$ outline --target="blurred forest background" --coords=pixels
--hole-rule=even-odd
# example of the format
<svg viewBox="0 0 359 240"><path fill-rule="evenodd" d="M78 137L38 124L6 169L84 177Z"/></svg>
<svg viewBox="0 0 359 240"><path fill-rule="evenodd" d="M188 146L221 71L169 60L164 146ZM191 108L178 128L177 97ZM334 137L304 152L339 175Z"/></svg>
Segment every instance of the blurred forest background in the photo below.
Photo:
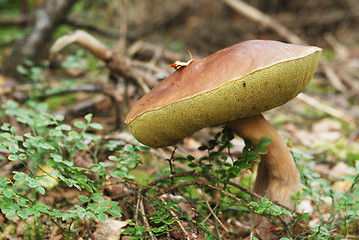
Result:
<svg viewBox="0 0 359 240"><path fill-rule="evenodd" d="M265 113L266 117L290 143L298 157L298 164L305 187L298 203L307 215L300 217L301 226L272 235L296 239L359 239L358 211L359 151L359 0L327 0L305 1L275 0L98 0L0 0L0 120L2 124L0 140L0 239L131 239L150 237L155 239L252 239L248 210L236 209L234 203L202 186L177 191L180 200L167 199L166 209L171 212L168 216L145 208L154 202L162 206L162 201L151 199L148 189L156 185L158 191L169 196L171 186L188 179L166 178L173 170L177 173L190 172L188 161L175 161L173 166L168 164L173 148L155 150L136 145L123 119L131 107L141 96L175 70L167 66L177 60L183 61L204 57L230 45L250 39L266 39L321 47L323 51L319 67L313 79L303 94L283 106ZM212 139L222 128L215 126L196 133L179 144L175 155L202 158L205 152L196 149ZM185 233L183 226L173 227L169 218L177 219L180 214L183 225L202 237L194 238ZM243 171L237 181L250 190L253 175L250 171ZM240 155L244 145L242 140L235 138L232 142L232 155ZM227 192L236 193L249 203L250 197L236 189L223 189ZM200 195L197 188L204 189ZM170 231L171 227L181 230Z"/></svg>

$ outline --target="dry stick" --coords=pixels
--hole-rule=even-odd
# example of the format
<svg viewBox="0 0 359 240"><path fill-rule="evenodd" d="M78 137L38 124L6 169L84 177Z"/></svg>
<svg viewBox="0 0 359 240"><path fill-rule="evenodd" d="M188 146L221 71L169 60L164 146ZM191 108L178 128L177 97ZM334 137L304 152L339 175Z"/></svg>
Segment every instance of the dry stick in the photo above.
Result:
<svg viewBox="0 0 359 240"><path fill-rule="evenodd" d="M179 225L181 229L184 233L187 239L188 240L190 240L189 234L188 233L184 227L183 226L181 222L181 221L178 220L176 221ZM178 217L170 208L170 213L177 219L178 219Z"/></svg>
<svg viewBox="0 0 359 240"><path fill-rule="evenodd" d="M67 46L71 44L76 43L90 51L94 55L98 58L106 62L107 66L111 71L124 77L137 83L142 89L146 94L150 89L144 80L135 73L130 67L130 60L125 58L121 58L117 55L112 52L109 48L94 37L86 32L81 30L77 30L69 34L63 36L57 39L50 49L52 53L58 52Z"/></svg>
<svg viewBox="0 0 359 240"><path fill-rule="evenodd" d="M183 177L188 176L199 177L202 175L198 172L194 171L186 171L188 172L183 172L169 175L159 178L146 185L141 191L141 194L145 194L148 190L154 188L152 187L156 185L159 183L172 178ZM261 199L264 197L260 195L238 184L231 181L230 180L227 184L232 186L250 195L252 198L257 199ZM275 201L271 201L275 204L287 210L292 210ZM204 178L208 178L212 180L216 180L216 178L205 174Z"/></svg>
<svg viewBox="0 0 359 240"><path fill-rule="evenodd" d="M206 218L202 221L202 225L203 224L209 219L212 214L211 212L210 214L208 214ZM216 210L219 205L219 201L213 209L214 210Z"/></svg>
<svg viewBox="0 0 359 240"><path fill-rule="evenodd" d="M316 108L326 113L327 114L342 120L350 124L354 124L354 126L357 122L357 120L349 115L349 114L345 112L335 108L329 106L303 93L301 93L296 97L300 100L306 103L311 106Z"/></svg>
<svg viewBox="0 0 359 240"><path fill-rule="evenodd" d="M169 210L170 212L175 219L177 219L176 221L179 225L181 229L184 233L187 239L188 240L190 240L189 234L188 233L181 223L178 219L179 219L177 215L170 209ZM166 201L162 198L159 199L163 202L162 203L166 205L167 204Z"/></svg>
<svg viewBox="0 0 359 240"><path fill-rule="evenodd" d="M139 225L138 220L138 213L140 208L141 194L137 194L137 198L138 196L137 200L135 213L134 220L137 227Z"/></svg>
<svg viewBox="0 0 359 240"><path fill-rule="evenodd" d="M347 96L350 95L346 87L343 83L340 78L336 73L335 71L330 65L327 61L322 58L321 59L320 64L321 68L331 84L335 89Z"/></svg>
<svg viewBox="0 0 359 240"><path fill-rule="evenodd" d="M274 31L279 35L291 43L302 45L307 45L307 43L289 30L278 21L272 18L268 15L263 13L257 9L239 0L223 0L227 5L231 7L239 13L250 19L255 22L261 24L261 25ZM344 85L342 84L340 79L332 68L328 64L325 60L321 59L319 64L323 71L326 76L335 89L345 94L348 92Z"/></svg>
<svg viewBox="0 0 359 240"><path fill-rule="evenodd" d="M127 19L128 19L127 14L127 5L126 7L127 1L123 0L118 0L118 10L120 25L120 35L118 43L120 53L124 55L126 47L127 39L128 22Z"/></svg>
<svg viewBox="0 0 359 240"><path fill-rule="evenodd" d="M250 209L253 209L250 205L243 200L238 197L234 194L228 192L222 189L206 183L201 181L189 181L187 182L179 183L172 186L166 189L165 188L165 192L170 192L181 187L193 185L210 187L211 188L219 192L228 197L236 200L244 205Z"/></svg>
<svg viewBox="0 0 359 240"><path fill-rule="evenodd" d="M145 215L146 215L144 208L143 201L143 200L140 196L139 200L141 198L139 205L140 203L140 210L142 214L143 219L145 226L146 230L149 232L150 236L151 239L153 240L157 240L157 239L154 235L152 231L150 230L150 226Z"/></svg>
<svg viewBox="0 0 359 240"><path fill-rule="evenodd" d="M95 239L91 231L89 224L88 224L86 216L83 218L86 228L91 240L95 240Z"/></svg>
<svg viewBox="0 0 359 240"><path fill-rule="evenodd" d="M225 3L241 14L245 16L253 21L258 23L262 25L267 28L269 28L273 30L279 34L282 37L292 43L297 44L305 44L305 41L304 41L300 38L294 34L288 29L281 24L281 23L267 15L263 13L257 9L244 2L237 0L223 0Z"/></svg>
<svg viewBox="0 0 359 240"><path fill-rule="evenodd" d="M221 226L226 232L230 232L229 231L220 220L213 211L210 205L209 204L209 203L206 196L204 194L203 197L208 208L212 215Z"/></svg>

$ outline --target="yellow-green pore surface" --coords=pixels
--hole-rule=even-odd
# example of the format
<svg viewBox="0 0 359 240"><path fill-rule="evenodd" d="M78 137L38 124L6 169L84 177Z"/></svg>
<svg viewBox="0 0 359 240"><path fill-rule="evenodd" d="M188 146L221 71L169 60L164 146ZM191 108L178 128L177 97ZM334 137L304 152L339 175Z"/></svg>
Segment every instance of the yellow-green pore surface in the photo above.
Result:
<svg viewBox="0 0 359 240"><path fill-rule="evenodd" d="M277 63L274 65L252 72L247 75L237 79L233 79L213 90L196 95L164 106L160 108L141 113L130 121L126 120L132 133L137 140L146 145L153 147L163 147L176 144L184 138L205 127L226 122L240 118L255 115L281 105L292 99L301 92L302 92L314 74L320 57L320 49L315 47L315 50L303 57L298 58Z"/></svg>

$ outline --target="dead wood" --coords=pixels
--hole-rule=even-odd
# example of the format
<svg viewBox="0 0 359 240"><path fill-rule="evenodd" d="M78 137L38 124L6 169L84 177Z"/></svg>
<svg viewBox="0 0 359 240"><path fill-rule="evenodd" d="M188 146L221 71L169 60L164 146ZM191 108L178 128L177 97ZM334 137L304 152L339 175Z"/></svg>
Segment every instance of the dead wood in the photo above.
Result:
<svg viewBox="0 0 359 240"><path fill-rule="evenodd" d="M29 60L35 63L37 63L46 56L48 48L48 44L51 39L52 34L59 25L65 18L72 6L77 0L47 0L44 4L35 11L34 18L34 24L31 32L26 38L19 41L10 57L3 63L3 74L12 77L19 77L16 70L16 66L23 64L25 60Z"/></svg>

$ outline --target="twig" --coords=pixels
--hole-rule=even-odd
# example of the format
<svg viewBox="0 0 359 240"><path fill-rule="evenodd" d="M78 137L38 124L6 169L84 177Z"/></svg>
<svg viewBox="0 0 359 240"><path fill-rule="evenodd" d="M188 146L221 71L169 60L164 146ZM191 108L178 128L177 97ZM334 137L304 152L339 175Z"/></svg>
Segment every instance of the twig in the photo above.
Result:
<svg viewBox="0 0 359 240"><path fill-rule="evenodd" d="M238 12L243 15L255 22L260 24L265 27L273 30L277 33L282 37L292 43L297 44L305 44L305 41L304 41L281 24L281 23L267 15L263 13L257 9L242 1L238 0L223 0L227 5L231 7Z"/></svg>
<svg viewBox="0 0 359 240"><path fill-rule="evenodd" d="M120 35L119 31L116 30L118 29L109 29L103 30L93 25L82 22L77 19L71 19L67 18L64 20L64 24L67 24L71 26L76 29L84 29L93 33L95 33L98 35L99 35L111 38L118 38Z"/></svg>
<svg viewBox="0 0 359 240"><path fill-rule="evenodd" d="M148 184L141 190L141 194L142 194L146 193L149 189L161 182L166 181L166 180L175 178L179 177L192 176L196 176L196 177L200 176L200 174L195 172L196 171L191 171L187 172L184 172L168 175L155 180Z"/></svg>
<svg viewBox="0 0 359 240"><path fill-rule="evenodd" d="M84 31L80 30L77 30L73 32L63 36L57 39L53 45L51 46L50 51L51 53L55 53L60 51L67 46L71 44L76 43L83 47L87 49L98 58L103 59L101 60L107 61L111 59L112 55L112 53L109 48L91 35Z"/></svg>
<svg viewBox="0 0 359 240"><path fill-rule="evenodd" d="M203 196L203 197L208 208L212 215L221 226L226 232L230 232L229 231L220 220L213 211L208 201L206 196L205 195L204 193Z"/></svg>
<svg viewBox="0 0 359 240"><path fill-rule="evenodd" d="M157 239L154 235L152 231L150 230L150 226L147 220L146 215L144 208L144 206L143 201L141 197L138 198L141 199L139 202L140 209L143 219L145 225L146 231L148 231L150 235L150 238L153 240L157 240Z"/></svg>
<svg viewBox="0 0 359 240"><path fill-rule="evenodd" d="M123 54L125 53L126 46L127 40L128 22L127 11L127 5L126 7L127 1L123 0L118 0L119 8L118 7L120 16L119 20L120 22L120 30L119 47L120 53Z"/></svg>
<svg viewBox="0 0 359 240"><path fill-rule="evenodd" d="M296 97L300 100L306 103L311 106L316 108L334 117L342 120L350 124L354 124L354 126L357 122L357 119L356 119L352 117L347 113L342 110L340 110L336 108L330 107L330 106L319 101L303 93L301 93Z"/></svg>
<svg viewBox="0 0 359 240"><path fill-rule="evenodd" d="M95 239L92 234L90 227L87 221L87 219L88 218L84 217L84 222L88 233L91 239L91 240L95 240Z"/></svg>
<svg viewBox="0 0 359 240"><path fill-rule="evenodd" d="M268 15L249 5L239 0L223 0L227 5L231 7L239 13L245 16L253 21L262 25L263 26L272 30L285 39L290 43L302 45L308 45L308 43L299 37L284 26L278 21L274 19ZM332 67L322 58L319 63L320 67L334 88L343 93L343 94L347 94L348 91Z"/></svg>
<svg viewBox="0 0 359 240"><path fill-rule="evenodd" d="M338 75L336 74L335 70L331 67L327 61L322 58L320 62L320 64L321 68L331 84L335 89L347 96L349 95L348 92L347 88L345 86L342 82Z"/></svg>
<svg viewBox="0 0 359 240"><path fill-rule="evenodd" d="M131 60L124 57L121 57L113 52L109 48L94 37L86 32L81 30L77 30L73 32L63 36L56 40L55 43L51 47L49 52L54 53L61 51L65 47L71 44L76 43L90 51L94 55L98 58L106 62L107 67L111 70L112 73L117 74L125 78L138 84L146 94L150 89L141 77L136 74L136 72L131 69Z"/></svg>
<svg viewBox="0 0 359 240"><path fill-rule="evenodd" d="M99 95L93 99L89 99L78 103L74 105L71 109L67 111L64 109L61 110L55 113L55 115L63 115L65 116L71 113L76 113L89 108L104 101L105 101L105 97L103 95Z"/></svg>
<svg viewBox="0 0 359 240"><path fill-rule="evenodd" d="M62 95L78 92L99 92L103 90L104 89L103 86L92 84L87 84L83 85L73 85L68 87L68 88L55 92L48 93L44 93L43 95L38 96L39 101L40 100L44 100L51 97L58 96L64 96Z"/></svg>
<svg viewBox="0 0 359 240"><path fill-rule="evenodd" d="M141 196L142 196L141 194L137 194L137 201L136 206L134 220L137 227L139 225L138 220L138 215L140 207Z"/></svg>
<svg viewBox="0 0 359 240"><path fill-rule="evenodd" d="M187 181L189 182L184 182L173 185L170 187L164 190L166 192L170 192L181 187L193 185L201 186L205 186L213 189L220 192L224 195L228 197L236 200L241 203L245 206L249 208L249 209L253 209L252 207L243 200L237 197L237 196L222 189L214 186L210 184L200 181Z"/></svg>
<svg viewBox="0 0 359 240"><path fill-rule="evenodd" d="M181 229L184 233L187 239L188 240L190 240L190 237L188 233L185 229L182 224L179 220L175 221L177 222ZM178 216L170 209L169 209L171 214L177 219L178 219Z"/></svg>

